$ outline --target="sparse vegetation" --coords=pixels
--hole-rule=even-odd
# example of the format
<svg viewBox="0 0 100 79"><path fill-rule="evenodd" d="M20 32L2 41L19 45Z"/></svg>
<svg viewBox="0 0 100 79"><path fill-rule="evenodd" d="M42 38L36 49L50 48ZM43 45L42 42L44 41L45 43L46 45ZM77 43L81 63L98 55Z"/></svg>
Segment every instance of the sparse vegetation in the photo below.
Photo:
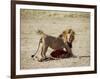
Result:
<svg viewBox="0 0 100 79"><path fill-rule="evenodd" d="M69 12L53 11L33 10L21 9L21 69L29 69L42 68L46 68L63 67L69 67L86 66L90 65L90 42L90 13L84 12ZM78 58L80 57L74 58L70 58L48 61L43 62L39 62L32 60L31 55L36 52L37 46L40 38L41 37L36 34L36 30L39 29L43 30L46 33L50 35L57 36L64 30L68 28L72 28L75 32L76 33L75 40L73 46L73 53L77 56L86 56L84 57ZM53 50L49 49L48 49L49 51L47 52L51 52ZM49 53L46 55L49 56Z"/></svg>

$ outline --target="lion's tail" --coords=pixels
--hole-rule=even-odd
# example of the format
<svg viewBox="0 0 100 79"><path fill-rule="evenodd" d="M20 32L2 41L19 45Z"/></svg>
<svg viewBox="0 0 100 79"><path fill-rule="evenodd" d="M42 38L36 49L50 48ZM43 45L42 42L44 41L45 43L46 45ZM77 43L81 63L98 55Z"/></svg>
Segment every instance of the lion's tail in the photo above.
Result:
<svg viewBox="0 0 100 79"><path fill-rule="evenodd" d="M42 35L47 35L41 30L37 30L37 34Z"/></svg>

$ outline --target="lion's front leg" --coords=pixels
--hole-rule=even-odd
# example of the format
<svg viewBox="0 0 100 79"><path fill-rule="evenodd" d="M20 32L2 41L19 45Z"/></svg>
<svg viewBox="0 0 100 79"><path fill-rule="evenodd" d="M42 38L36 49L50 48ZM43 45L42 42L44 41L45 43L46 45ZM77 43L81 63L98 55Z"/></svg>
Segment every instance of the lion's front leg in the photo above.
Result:
<svg viewBox="0 0 100 79"><path fill-rule="evenodd" d="M72 57L73 56L72 49L73 48L70 48L67 44L65 48L67 53L66 56L67 57Z"/></svg>

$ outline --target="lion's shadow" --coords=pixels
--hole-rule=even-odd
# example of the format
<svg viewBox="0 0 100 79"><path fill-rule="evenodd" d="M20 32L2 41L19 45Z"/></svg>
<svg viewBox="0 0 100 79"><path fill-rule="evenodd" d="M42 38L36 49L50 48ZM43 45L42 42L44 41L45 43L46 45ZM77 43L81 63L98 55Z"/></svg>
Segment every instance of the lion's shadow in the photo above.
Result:
<svg viewBox="0 0 100 79"><path fill-rule="evenodd" d="M48 57L41 62L43 62L52 61L64 59L75 58L77 58L77 56L72 56L74 57L68 57L56 58Z"/></svg>

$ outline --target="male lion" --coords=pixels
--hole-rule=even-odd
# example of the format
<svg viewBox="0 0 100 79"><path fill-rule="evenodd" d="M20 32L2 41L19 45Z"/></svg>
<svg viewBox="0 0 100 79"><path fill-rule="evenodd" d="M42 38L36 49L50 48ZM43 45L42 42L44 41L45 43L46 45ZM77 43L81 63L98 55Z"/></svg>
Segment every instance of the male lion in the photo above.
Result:
<svg viewBox="0 0 100 79"><path fill-rule="evenodd" d="M41 39L40 39L37 51L34 55L31 56L35 58L33 59L37 59L38 61L42 61L46 59L46 54L48 47L49 47L55 50L61 50L66 49L64 50L68 53L66 53L66 57L70 56L68 55L73 56L72 49L71 50L72 46L72 43L75 37L75 32L71 29L69 29L64 31L57 37L51 36L44 33L43 31L39 30L37 32L40 36L41 34ZM41 53L40 51L41 58L39 58L35 55L37 54L40 47L41 45Z"/></svg>

